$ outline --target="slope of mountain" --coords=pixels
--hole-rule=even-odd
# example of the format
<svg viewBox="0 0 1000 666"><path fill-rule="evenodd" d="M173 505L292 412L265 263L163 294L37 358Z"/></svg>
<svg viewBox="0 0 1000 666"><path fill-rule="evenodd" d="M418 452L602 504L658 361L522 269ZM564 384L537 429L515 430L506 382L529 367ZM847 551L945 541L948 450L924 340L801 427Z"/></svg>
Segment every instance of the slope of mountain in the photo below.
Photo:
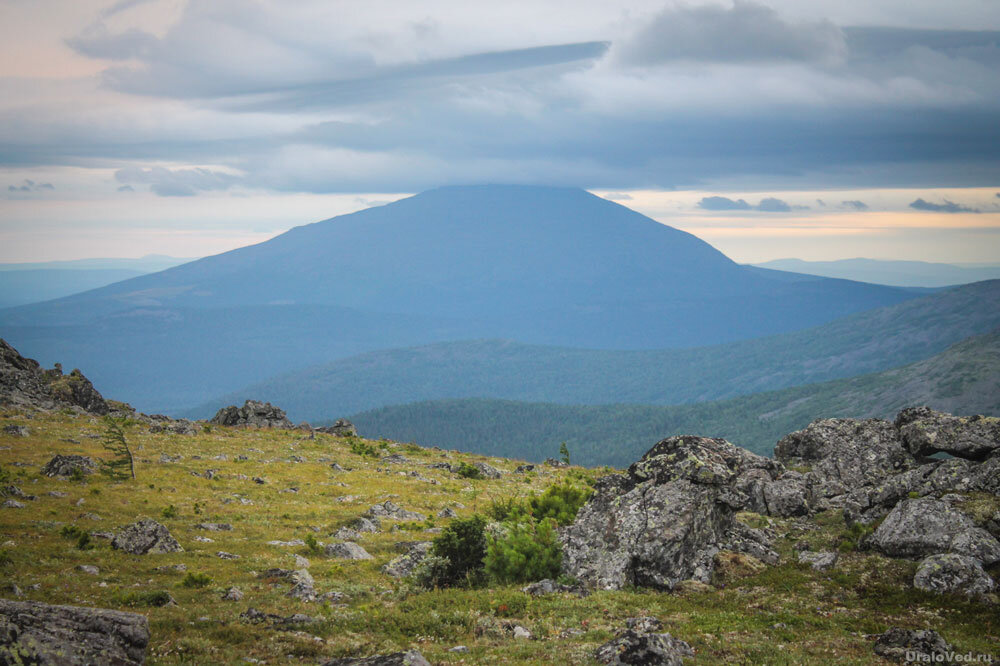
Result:
<svg viewBox="0 0 1000 666"><path fill-rule="evenodd" d="M93 378L104 392L132 396L144 410L166 410L197 403L239 387L275 374L365 351L448 340L504 337L528 343L611 349L667 348L719 343L809 327L852 313L914 298L907 290L741 267L696 237L656 222L629 209L577 189L511 186L473 186L436 189L401 201L293 229L269 241L44 304L0 311L0 334L43 362L99 368L106 376ZM275 320L289 315L280 306L310 308L306 321L281 322L281 338L274 338ZM270 345L301 350L296 357L271 357ZM356 313L357 322L344 318L345 307ZM241 331L229 333L232 320L238 320ZM213 378L203 385L195 376Z"/></svg>
<svg viewBox="0 0 1000 666"><path fill-rule="evenodd" d="M247 398L268 399L286 408L297 419L318 420L388 405L443 398L481 397L528 401L592 404L619 402L657 404L675 404L713 400L884 370L930 356L967 337L984 333L1000 325L1000 280L954 288L893 306L854 315L811 329L753 340L697 349L646 351L599 351L526 345L509 341L465 341L369 353L277 377L226 395L190 411L187 416L206 417L225 404L240 404Z"/></svg>
<svg viewBox="0 0 1000 666"><path fill-rule="evenodd" d="M0 308L12 307L45 301L100 287L144 274L144 272L126 269L31 269L5 270L0 265Z"/></svg>
<svg viewBox="0 0 1000 666"><path fill-rule="evenodd" d="M181 258L164 255L150 254L137 258L94 258L37 262L0 263L0 272L30 270L122 270L133 271L138 274L145 274L159 271L192 261L195 258Z"/></svg>
<svg viewBox="0 0 1000 666"><path fill-rule="evenodd" d="M807 261L790 258L753 264L761 268L835 278L854 280L878 284L908 287L942 287L1000 278L1000 265L957 265L917 261L900 261L859 258L830 261Z"/></svg>
<svg viewBox="0 0 1000 666"><path fill-rule="evenodd" d="M537 461L557 454L561 442L566 442L576 463L587 465L621 465L641 455L653 440L674 434L695 434L722 437L762 455L771 455L776 440L820 417L890 418L903 407L922 403L950 413L1000 415L1000 330L963 341L928 359L885 372L747 396L724 401L667 407L625 404L589 406L479 399L427 401L372 410L349 417L366 436L421 443L434 442L443 447L494 455L515 456Z"/></svg>

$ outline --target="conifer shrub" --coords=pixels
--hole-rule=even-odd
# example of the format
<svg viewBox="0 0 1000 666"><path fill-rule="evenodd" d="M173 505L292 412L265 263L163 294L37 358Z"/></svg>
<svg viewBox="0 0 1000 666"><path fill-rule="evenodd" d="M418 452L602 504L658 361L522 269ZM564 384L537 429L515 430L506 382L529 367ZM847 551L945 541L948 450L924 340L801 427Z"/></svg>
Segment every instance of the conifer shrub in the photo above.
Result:
<svg viewBox="0 0 1000 666"><path fill-rule="evenodd" d="M478 468L463 461L460 463L458 468L455 473L460 477L470 479L480 480L485 478L481 470Z"/></svg>
<svg viewBox="0 0 1000 666"><path fill-rule="evenodd" d="M531 498L529 502L532 514L536 520L541 521L547 518L553 519L561 526L566 526L573 522L580 508L586 503L593 491L589 488L584 488L568 483L554 484L547 488L541 496Z"/></svg>
<svg viewBox="0 0 1000 666"><path fill-rule="evenodd" d="M507 529L494 536L489 537L484 566L486 574L493 580L502 584L536 581L547 578L558 578L561 568L561 549L556 531L557 525L553 518L546 518L540 521L527 520L509 525Z"/></svg>
<svg viewBox="0 0 1000 666"><path fill-rule="evenodd" d="M467 518L455 518L434 540L431 550L431 555L447 560L447 564L437 562L439 571L434 571L438 586L450 586L464 584L475 584L482 579L483 561L486 554L485 520L483 516L477 514Z"/></svg>

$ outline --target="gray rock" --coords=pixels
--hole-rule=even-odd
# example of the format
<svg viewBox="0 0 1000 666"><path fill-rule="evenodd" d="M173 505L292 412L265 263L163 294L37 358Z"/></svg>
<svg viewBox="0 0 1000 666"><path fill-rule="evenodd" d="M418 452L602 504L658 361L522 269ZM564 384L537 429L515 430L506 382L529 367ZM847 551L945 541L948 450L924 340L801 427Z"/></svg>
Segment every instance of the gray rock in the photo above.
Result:
<svg viewBox="0 0 1000 666"><path fill-rule="evenodd" d="M419 565L428 555L433 544L429 542L418 542L410 545L406 553L399 557L394 559L382 567L383 572L395 578L403 578L411 575Z"/></svg>
<svg viewBox="0 0 1000 666"><path fill-rule="evenodd" d="M814 571L826 571L835 566L838 560L838 553L827 551L819 552L803 551L798 554L798 562L801 564L809 564Z"/></svg>
<svg viewBox="0 0 1000 666"><path fill-rule="evenodd" d="M874 645L875 654L893 661L910 663L917 662L934 662L938 658L944 659L946 654L953 651L952 646L945 641L937 632L930 630L910 630L894 627L879 636Z"/></svg>
<svg viewBox="0 0 1000 666"><path fill-rule="evenodd" d="M533 636L530 631L523 627L524 626L516 625L512 629L512 634L513 638L521 640L531 640Z"/></svg>
<svg viewBox="0 0 1000 666"><path fill-rule="evenodd" d="M27 437L30 435L30 431L26 426L13 424L8 424L3 427L2 432L6 435L18 437Z"/></svg>
<svg viewBox="0 0 1000 666"><path fill-rule="evenodd" d="M503 476L503 472L492 466L486 463L480 462L474 462L470 464L481 472L482 476L488 479L498 479Z"/></svg>
<svg viewBox="0 0 1000 666"><path fill-rule="evenodd" d="M983 568L979 560L967 556L950 553L945 554L931 555L920 562L913 581L915 587L922 590L943 594L954 594L976 599L981 599L996 590L996 583Z"/></svg>
<svg viewBox="0 0 1000 666"><path fill-rule="evenodd" d="M232 527L231 524L221 523L200 523L195 525L195 528L208 531L231 531Z"/></svg>
<svg viewBox="0 0 1000 666"><path fill-rule="evenodd" d="M149 432L154 434L161 433L192 436L201 433L201 428L198 424L186 419L174 420L161 415L157 415L155 424L150 425Z"/></svg>
<svg viewBox="0 0 1000 666"><path fill-rule="evenodd" d="M876 486L889 476L915 467L920 463L904 446L897 430L892 423L878 419L857 420L853 419L822 419L813 422L805 429L789 434L778 442L775 448L775 457L787 466L807 465L811 468L806 476L811 505L818 510L829 508L829 500L856 490Z"/></svg>
<svg viewBox="0 0 1000 666"><path fill-rule="evenodd" d="M980 416L962 417L935 411L926 406L906 408L897 415L895 423L908 450L916 456L925 456L940 452L944 452L959 457L979 461L983 460L992 452L1000 450L1000 418Z"/></svg>
<svg viewBox="0 0 1000 666"><path fill-rule="evenodd" d="M469 652L469 648L463 645L459 645L453 647L448 650L449 653L459 653L463 654Z"/></svg>
<svg viewBox="0 0 1000 666"><path fill-rule="evenodd" d="M343 541L355 541L362 536L361 532L347 527L341 527L331 535L331 537Z"/></svg>
<svg viewBox="0 0 1000 666"><path fill-rule="evenodd" d="M36 602L19 602L0 599L0 663L51 664L78 666L101 663L123 666L140 665L144 662L146 649L149 641L149 629L146 617L138 614L111 610L53 605Z"/></svg>
<svg viewBox="0 0 1000 666"><path fill-rule="evenodd" d="M415 650L411 650L404 652L399 652L386 655L380 655L364 658L343 658L330 660L323 663L322 666L430 666L430 663L423 657L421 653Z"/></svg>
<svg viewBox="0 0 1000 666"><path fill-rule="evenodd" d="M97 575L101 572L98 567L93 565L77 565L76 569L84 573L91 575Z"/></svg>
<svg viewBox="0 0 1000 666"><path fill-rule="evenodd" d="M56 455L42 468L41 473L46 476L53 477L66 478L72 476L75 472L87 475L93 474L96 470L96 464L94 460L88 457L77 455Z"/></svg>
<svg viewBox="0 0 1000 666"><path fill-rule="evenodd" d="M800 474L788 473L777 480L766 482L763 486L764 505L768 514L781 517L801 516L809 513L808 491L805 479Z"/></svg>
<svg viewBox="0 0 1000 666"><path fill-rule="evenodd" d="M550 579L544 579L533 583L523 587L521 591L531 596L543 596L556 593L571 593L582 597L586 596L590 593L581 585L564 585Z"/></svg>
<svg viewBox="0 0 1000 666"><path fill-rule="evenodd" d="M669 633L644 633L630 629L596 649L595 657L599 663L613 665L672 666L682 666L684 656L694 656L693 650L686 642L673 638Z"/></svg>
<svg viewBox="0 0 1000 666"><path fill-rule="evenodd" d="M388 519L404 521L421 521L426 520L426 516L419 513L403 509L392 502L388 500L380 504L373 505L363 514L362 518L375 519Z"/></svg>
<svg viewBox="0 0 1000 666"><path fill-rule="evenodd" d="M12 508L16 509L25 508L26 504L13 499L6 499L2 504L2 508Z"/></svg>
<svg viewBox="0 0 1000 666"><path fill-rule="evenodd" d="M374 559L364 548L353 542L346 542L342 543L328 544L324 548L324 554L328 557L355 560L365 560Z"/></svg>
<svg viewBox="0 0 1000 666"><path fill-rule="evenodd" d="M515 468L514 472L520 474L534 471L536 469L536 465L532 464L523 464L525 465L520 465Z"/></svg>
<svg viewBox="0 0 1000 666"><path fill-rule="evenodd" d="M626 619L626 625L627 629L632 630L638 633L655 633L661 631L663 627L661 621L657 618L650 616L642 616L640 617L631 617Z"/></svg>
<svg viewBox="0 0 1000 666"><path fill-rule="evenodd" d="M975 558L989 566L1000 561L1000 542L986 531L975 526L971 519L948 504L935 499L921 498L904 500L893 509L868 540L870 546L891 557L920 558L941 553L954 553Z"/></svg>
<svg viewBox="0 0 1000 666"><path fill-rule="evenodd" d="M266 624L276 629L285 630L296 630L303 626L317 622L316 618L303 614L298 613L287 616L282 616L275 614L262 612L252 607L241 613L239 617L242 622L250 624Z"/></svg>
<svg viewBox="0 0 1000 666"><path fill-rule="evenodd" d="M452 508L446 507L437 513L436 517L445 519L449 519L457 517L459 515Z"/></svg>
<svg viewBox="0 0 1000 666"><path fill-rule="evenodd" d="M244 593L237 587L233 586L226 590L226 592L221 596L222 600L229 601L241 601L244 597Z"/></svg>
<svg viewBox="0 0 1000 666"><path fill-rule="evenodd" d="M219 551L216 553L216 557L227 560L236 560L241 558L240 555L227 552L223 551Z"/></svg>
<svg viewBox="0 0 1000 666"><path fill-rule="evenodd" d="M263 428L293 429L294 425L288 419L285 412L279 408L270 404L252 400L247 400L243 407L229 406L219 410L209 423L223 426L238 427Z"/></svg>
<svg viewBox="0 0 1000 666"><path fill-rule="evenodd" d="M109 407L100 394L79 370L74 370L68 375L64 375L61 366L58 362L53 370L43 370L37 361L23 357L5 341L0 338L0 405L45 409L52 409L60 407L73 407L79 411L102 415L109 413Z"/></svg>
<svg viewBox="0 0 1000 666"><path fill-rule="evenodd" d="M112 540L111 544L114 549L122 550L128 553L138 555L182 552L183 549L170 533L165 526L149 518L142 518L136 522L120 528Z"/></svg>
<svg viewBox="0 0 1000 666"><path fill-rule="evenodd" d="M683 436L661 441L630 467L626 475L611 475L598 480L593 496L579 512L575 521L560 532L563 549L563 570L589 586L604 589L619 589L631 585L671 589L683 580L709 581L714 566L713 557L735 532L742 536L744 527L736 527L735 512L746 505L747 497L729 487L742 475L752 469L777 470L776 463L734 446L725 440Z"/></svg>
<svg viewBox="0 0 1000 666"><path fill-rule="evenodd" d="M339 437L356 437L358 434L356 427L349 421L345 419L338 419L330 426L315 428L315 431L332 435Z"/></svg>

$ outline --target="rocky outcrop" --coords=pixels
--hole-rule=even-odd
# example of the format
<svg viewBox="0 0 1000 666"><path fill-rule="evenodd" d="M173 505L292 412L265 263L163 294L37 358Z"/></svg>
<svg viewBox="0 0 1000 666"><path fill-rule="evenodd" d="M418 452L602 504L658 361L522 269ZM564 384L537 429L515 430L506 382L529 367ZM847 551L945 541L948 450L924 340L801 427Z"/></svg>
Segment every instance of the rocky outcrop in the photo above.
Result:
<svg viewBox="0 0 1000 666"><path fill-rule="evenodd" d="M266 428L291 429L295 427L287 417L285 411L268 403L248 399L242 407L230 406L220 409L208 423L224 426L235 427Z"/></svg>
<svg viewBox="0 0 1000 666"><path fill-rule="evenodd" d="M732 487L741 476L755 470L782 471L775 462L738 448L724 440L684 436L669 438L658 443L623 475L606 476L598 481L591 499L580 510L575 521L561 532L564 571L590 586L602 589L618 589L632 585L672 590L681 580L694 579L703 582L710 581L714 557L740 529L734 518L736 511L746 506L749 497Z"/></svg>
<svg viewBox="0 0 1000 666"><path fill-rule="evenodd" d="M0 599L0 664L57 664L69 666L81 666L100 663L126 666L143 664L150 636L147 619L142 615L111 610L45 604L37 602L19 602Z"/></svg>
<svg viewBox="0 0 1000 666"><path fill-rule="evenodd" d="M88 457L77 455L56 455L42 468L41 472L44 476L63 478L67 478L77 474L88 475L93 474L96 470L96 464L94 460Z"/></svg>
<svg viewBox="0 0 1000 666"><path fill-rule="evenodd" d="M870 537L867 544L888 556L917 559L941 553L953 553L974 558L989 566L1000 561L1000 542L985 530L975 526L972 520L963 513L944 502L928 498L902 500L889 514Z"/></svg>
<svg viewBox="0 0 1000 666"><path fill-rule="evenodd" d="M549 579L544 579L523 587L521 591L531 596L544 596L556 593L570 593L582 597L586 596L590 593L582 586L577 584L571 585L561 584L556 581Z"/></svg>
<svg viewBox="0 0 1000 666"><path fill-rule="evenodd" d="M694 651L687 642L672 637L669 633L659 633L662 629L662 625L658 619L651 617L642 617L627 619L628 628L613 639L599 647L595 652L595 658L600 664L647 666L651 665L670 666L683 666L683 657L694 656Z"/></svg>
<svg viewBox="0 0 1000 666"><path fill-rule="evenodd" d="M939 412L924 406L904 409L897 416L895 424L907 449L915 456L925 456L940 452L967 459L981 461L995 451L1000 451L1000 418L979 416L962 417Z"/></svg>
<svg viewBox="0 0 1000 666"><path fill-rule="evenodd" d="M899 662L916 663L924 662L931 663L944 659L947 653L952 652L953 648L937 632L930 630L911 630L899 628L892 628L877 637L874 647L875 654L890 660Z"/></svg>
<svg viewBox="0 0 1000 666"><path fill-rule="evenodd" d="M343 658L330 660L323 663L322 666L430 666L430 663L423 657L421 653L415 650L408 650L410 651L394 653L386 655L379 655L363 658Z"/></svg>
<svg viewBox="0 0 1000 666"><path fill-rule="evenodd" d="M898 431L892 423L877 419L858 420L854 419L824 419L815 421L804 429L790 434L779 441L775 448L775 457L789 467L804 466L810 468L805 477L805 484L808 489L808 500L814 509L819 510L839 505L833 498L842 497L858 489L875 487L888 477L918 466L919 460L904 447Z"/></svg>
<svg viewBox="0 0 1000 666"><path fill-rule="evenodd" d="M394 559L382 567L383 572L395 578L403 578L412 575L421 562L427 557L431 549L433 543L429 542L418 542L410 545L406 553L399 557Z"/></svg>
<svg viewBox="0 0 1000 666"><path fill-rule="evenodd" d="M940 594L954 594L974 599L983 599L996 589L996 583L983 568L979 560L967 556L950 553L929 556L919 563L913 582L915 588Z"/></svg>
<svg viewBox="0 0 1000 666"><path fill-rule="evenodd" d="M135 555L156 554L184 551L183 549L170 533L165 526L149 518L142 518L136 522L120 528L112 540L111 544L113 548Z"/></svg>
<svg viewBox="0 0 1000 666"><path fill-rule="evenodd" d="M390 501L385 502L371 506L361 517L375 520L386 519L404 521L417 521L426 520L426 516L422 514L404 509Z"/></svg>
<svg viewBox="0 0 1000 666"><path fill-rule="evenodd" d="M75 407L90 413L102 415L109 412L108 403L79 370L74 370L68 375L64 375L58 363L53 370L43 370L37 361L23 357L7 342L0 338L0 405L42 409L55 409L61 407Z"/></svg>
<svg viewBox="0 0 1000 666"><path fill-rule="evenodd" d="M324 547L324 554L328 557L355 560L367 560L374 559L364 548L357 544L352 542L339 543L329 544Z"/></svg>
<svg viewBox="0 0 1000 666"><path fill-rule="evenodd" d="M315 428L315 431L339 437L356 437L358 434L356 427L349 421L345 419L337 419L332 425Z"/></svg>

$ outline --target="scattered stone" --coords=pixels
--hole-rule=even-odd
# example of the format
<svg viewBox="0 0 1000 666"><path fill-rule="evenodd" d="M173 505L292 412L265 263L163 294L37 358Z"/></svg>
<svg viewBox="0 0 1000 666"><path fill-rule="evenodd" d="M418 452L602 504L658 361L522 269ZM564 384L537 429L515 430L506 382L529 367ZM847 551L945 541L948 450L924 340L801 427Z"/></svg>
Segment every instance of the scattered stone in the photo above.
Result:
<svg viewBox="0 0 1000 666"><path fill-rule="evenodd" d="M89 533L92 538L99 538L107 540L111 540L114 538L114 534L112 532L102 531L93 531Z"/></svg>
<svg viewBox="0 0 1000 666"><path fill-rule="evenodd" d="M590 593L582 585L564 585L550 579L545 579L528 585L521 591L532 596L542 596L559 592L571 593L581 597L586 596Z"/></svg>
<svg viewBox="0 0 1000 666"><path fill-rule="evenodd" d="M60 491L47 491L46 495L53 497L63 498L68 497L68 493Z"/></svg>
<svg viewBox="0 0 1000 666"><path fill-rule="evenodd" d="M826 571L835 566L838 560L838 553L826 551L822 552L803 551L799 553L798 560L799 564L808 564L816 571Z"/></svg>
<svg viewBox="0 0 1000 666"><path fill-rule="evenodd" d="M410 545L406 553L399 557L394 559L382 567L383 572L395 578L403 578L411 575L419 565L428 555L432 546L432 542L418 542Z"/></svg>
<svg viewBox="0 0 1000 666"><path fill-rule="evenodd" d="M628 629L609 642L599 647L595 653L595 657L601 664L622 665L643 665L682 666L684 657L695 655L690 646L684 641L673 638L669 633L645 633L631 629Z"/></svg>
<svg viewBox="0 0 1000 666"><path fill-rule="evenodd" d="M274 628L283 630L294 629L303 625L314 623L317 619L307 615L298 613L287 616L282 616L269 613L264 613L252 607L242 613L239 617L241 621L251 624L268 624Z"/></svg>
<svg viewBox="0 0 1000 666"><path fill-rule="evenodd" d="M364 658L343 658L326 661L320 666L431 666L421 653L415 650L384 655L380 655Z"/></svg>
<svg viewBox="0 0 1000 666"><path fill-rule="evenodd" d="M305 570L309 568L310 564L309 560L297 554L293 554L296 569Z"/></svg>
<svg viewBox="0 0 1000 666"><path fill-rule="evenodd" d="M515 625L512 630L512 634L513 638L523 640L530 640L534 637L527 629L519 625Z"/></svg>
<svg viewBox="0 0 1000 666"><path fill-rule="evenodd" d="M925 662L930 663L945 659L947 654L953 651L952 646L945 641L942 636L935 631L929 630L911 630L899 628L892 628L878 637L874 645L874 653L892 661L912 663L917 662Z"/></svg>
<svg viewBox="0 0 1000 666"><path fill-rule="evenodd" d="M984 569L979 560L964 555L947 553L928 556L920 562L913 581L915 588L940 594L954 594L974 599L982 599L996 590L996 583Z"/></svg>
<svg viewBox="0 0 1000 666"><path fill-rule="evenodd" d="M385 502L371 506L369 510L364 513L363 517L371 519L376 518L382 519L383 518L405 521L421 521L426 520L426 516L419 513L403 509L389 500Z"/></svg>
<svg viewBox="0 0 1000 666"><path fill-rule="evenodd" d="M77 455L56 455L42 468L41 473L46 476L50 477L67 478L75 474L91 475L96 471L96 464L94 460L88 457Z"/></svg>
<svg viewBox="0 0 1000 666"><path fill-rule="evenodd" d="M891 557L920 558L939 553L954 553L975 558L987 566L1000 562L1000 542L985 530L977 527L965 514L946 503L930 498L907 499L897 504L867 541L872 547Z"/></svg>
<svg viewBox="0 0 1000 666"><path fill-rule="evenodd" d="M354 542L343 542L345 543L326 544L324 552L327 557L333 557L342 559L359 560L365 560L374 559L366 550Z"/></svg>
<svg viewBox="0 0 1000 666"><path fill-rule="evenodd" d="M569 466L569 464L563 461L552 458L547 458L544 462L545 465L556 468L564 468Z"/></svg>
<svg viewBox="0 0 1000 666"><path fill-rule="evenodd" d="M85 512L79 516L80 519L84 519L94 521L99 521L103 520L101 516L95 513L91 512Z"/></svg>
<svg viewBox="0 0 1000 666"><path fill-rule="evenodd" d="M339 437L356 437L358 434L356 427L349 421L345 419L337 419L331 426L327 426L315 428L315 432L328 434Z"/></svg>
<svg viewBox="0 0 1000 666"><path fill-rule="evenodd" d="M536 465L532 464L523 464L525 465L520 465L515 468L514 473L525 473L534 471L536 469Z"/></svg>
<svg viewBox="0 0 1000 666"><path fill-rule="evenodd" d="M469 648L463 645L459 645L453 647L448 650L449 653L455 653L464 654L469 652Z"/></svg>
<svg viewBox="0 0 1000 666"><path fill-rule="evenodd" d="M446 519L451 519L456 517L459 515L454 510L449 507L446 507L437 513L435 517Z"/></svg>
<svg viewBox="0 0 1000 666"><path fill-rule="evenodd" d="M157 571L167 571L182 572L187 571L187 565L182 563L176 564L159 566L154 569Z"/></svg>
<svg viewBox="0 0 1000 666"><path fill-rule="evenodd" d="M6 435L18 437L27 437L30 435L30 431L26 426L13 424L4 425L2 432Z"/></svg>
<svg viewBox="0 0 1000 666"><path fill-rule="evenodd" d="M233 560L240 559L240 555L230 553L223 551L219 551L215 554L218 558L228 560Z"/></svg>
<svg viewBox="0 0 1000 666"><path fill-rule="evenodd" d="M90 575L97 575L101 572L98 567L93 565L79 565L75 568L77 570Z"/></svg>
<svg viewBox="0 0 1000 666"><path fill-rule="evenodd" d="M266 484L266 480L261 477L253 477L253 482L260 485Z"/></svg>
<svg viewBox="0 0 1000 666"><path fill-rule="evenodd" d="M294 539L290 541L273 540L266 542L268 546L269 545L283 547L296 547L305 546L305 541L301 539Z"/></svg>
<svg viewBox="0 0 1000 666"><path fill-rule="evenodd" d="M244 593L237 587L233 586L226 590L220 599L227 601L241 601L244 597Z"/></svg>
<svg viewBox="0 0 1000 666"><path fill-rule="evenodd" d="M138 555L178 552L182 553L183 549L170 533L165 526L149 518L142 518L133 524L119 528L111 544L114 549L122 550L128 553Z"/></svg>
<svg viewBox="0 0 1000 666"><path fill-rule="evenodd" d="M214 540L210 538L199 535L195 535L197 536L192 537L194 541L205 543L214 543Z"/></svg>
<svg viewBox="0 0 1000 666"><path fill-rule="evenodd" d="M2 507L5 508L12 508L19 509L27 506L23 503L13 499L8 499L3 502Z"/></svg>
<svg viewBox="0 0 1000 666"><path fill-rule="evenodd" d="M650 616L642 616L640 617L631 617L626 619L626 627L638 633L653 633L661 631L663 627L661 621L657 618Z"/></svg>
<svg viewBox="0 0 1000 666"><path fill-rule="evenodd" d="M211 424L234 427L293 429L293 425L288 419L285 412L279 408L270 404L252 400L247 400L243 407L230 406L220 409L209 422Z"/></svg>
<svg viewBox="0 0 1000 666"><path fill-rule="evenodd" d="M204 522L195 525L195 528L208 531L231 531L232 529L231 524L223 523L210 523Z"/></svg>
<svg viewBox="0 0 1000 666"><path fill-rule="evenodd" d="M355 541L361 538L362 534L358 531L347 527L341 527L331 535L331 537L342 541Z"/></svg>
<svg viewBox="0 0 1000 666"><path fill-rule="evenodd" d="M38 602L19 602L0 599L0 624L3 628L0 638L0 661L6 663L82 665L99 663L125 666L142 665L149 639L148 621L144 615L111 610L46 604ZM12 662L8 662L2 655L14 656Z"/></svg>

